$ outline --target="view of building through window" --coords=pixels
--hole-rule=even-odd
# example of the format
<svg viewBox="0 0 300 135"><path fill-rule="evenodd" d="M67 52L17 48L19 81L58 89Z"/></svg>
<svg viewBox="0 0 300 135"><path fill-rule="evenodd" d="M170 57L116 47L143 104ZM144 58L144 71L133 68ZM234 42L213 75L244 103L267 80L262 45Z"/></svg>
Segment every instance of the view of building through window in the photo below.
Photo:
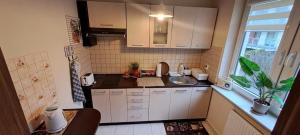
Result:
<svg viewBox="0 0 300 135"><path fill-rule="evenodd" d="M269 74L272 69L272 63L277 50L280 44L285 28L286 24L287 24L289 15L293 5L292 6L293 1L289 0L275 1L263 3L256 4L252 5L250 11L247 22L245 27L244 36L242 44L240 55L246 57L259 64L263 71ZM237 65L235 75L245 75ZM250 89L251 93L257 94L258 90L254 89Z"/></svg>

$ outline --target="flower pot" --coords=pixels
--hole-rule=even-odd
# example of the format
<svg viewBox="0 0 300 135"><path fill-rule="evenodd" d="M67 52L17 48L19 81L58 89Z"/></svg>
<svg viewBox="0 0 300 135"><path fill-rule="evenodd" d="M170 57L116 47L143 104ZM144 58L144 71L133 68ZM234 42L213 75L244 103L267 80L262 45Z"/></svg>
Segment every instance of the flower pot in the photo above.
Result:
<svg viewBox="0 0 300 135"><path fill-rule="evenodd" d="M263 114L267 114L265 113L269 110L270 106L270 103L269 103L265 101L263 101L259 99L254 99L253 102L253 109L252 107L253 111L255 111L256 113Z"/></svg>

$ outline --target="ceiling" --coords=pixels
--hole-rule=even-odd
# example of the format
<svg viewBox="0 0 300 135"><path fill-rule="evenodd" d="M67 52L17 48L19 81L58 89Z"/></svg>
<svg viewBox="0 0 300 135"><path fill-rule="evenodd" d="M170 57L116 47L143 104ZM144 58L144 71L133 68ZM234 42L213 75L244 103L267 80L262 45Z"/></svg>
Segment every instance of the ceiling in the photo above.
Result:
<svg viewBox="0 0 300 135"><path fill-rule="evenodd" d="M131 3L148 4L161 4L162 2L163 1L164 4L169 5L186 6L192 6L209 7L214 7L214 1L216 0L88 0L89 1L93 1L110 2L126 2L124 1Z"/></svg>

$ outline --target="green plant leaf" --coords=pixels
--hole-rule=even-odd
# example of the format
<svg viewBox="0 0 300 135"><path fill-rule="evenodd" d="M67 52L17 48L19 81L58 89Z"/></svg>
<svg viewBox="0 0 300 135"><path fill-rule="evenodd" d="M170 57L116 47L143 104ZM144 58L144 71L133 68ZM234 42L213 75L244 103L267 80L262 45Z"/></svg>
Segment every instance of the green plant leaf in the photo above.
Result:
<svg viewBox="0 0 300 135"><path fill-rule="evenodd" d="M278 95L274 94L272 97L274 100L275 98L275 101L282 105L284 104L284 102Z"/></svg>
<svg viewBox="0 0 300 135"><path fill-rule="evenodd" d="M231 78L236 82L243 87L248 88L252 87L251 86L251 83L246 77L242 76L240 76L230 75Z"/></svg>
<svg viewBox="0 0 300 135"><path fill-rule="evenodd" d="M296 77L293 77L289 78L285 80L280 81L280 82L282 85L274 89L279 91L281 92L285 92L288 91L292 88L295 78Z"/></svg>
<svg viewBox="0 0 300 135"><path fill-rule="evenodd" d="M258 87L256 88L262 88L263 86L263 84L262 83L258 81L259 82L257 82L254 84Z"/></svg>
<svg viewBox="0 0 300 135"><path fill-rule="evenodd" d="M254 71L260 71L260 69L259 65L252 61L244 57L240 57L239 60L241 68L243 71L245 73L250 76L252 76L254 73Z"/></svg>
<svg viewBox="0 0 300 135"><path fill-rule="evenodd" d="M270 89L274 88L273 87L273 84L271 80L271 78L270 80L264 72L260 72L258 75L258 81L264 86Z"/></svg>

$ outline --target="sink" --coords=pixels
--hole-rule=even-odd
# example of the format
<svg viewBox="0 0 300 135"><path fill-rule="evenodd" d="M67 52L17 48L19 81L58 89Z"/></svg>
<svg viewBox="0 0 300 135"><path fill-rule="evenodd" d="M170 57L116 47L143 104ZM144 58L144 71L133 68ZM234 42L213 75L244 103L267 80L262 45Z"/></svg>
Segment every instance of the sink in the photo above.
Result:
<svg viewBox="0 0 300 135"><path fill-rule="evenodd" d="M186 76L178 76L180 77L177 76L175 77L170 77L169 80L171 82L178 85L193 85L197 84L197 80L192 77Z"/></svg>

